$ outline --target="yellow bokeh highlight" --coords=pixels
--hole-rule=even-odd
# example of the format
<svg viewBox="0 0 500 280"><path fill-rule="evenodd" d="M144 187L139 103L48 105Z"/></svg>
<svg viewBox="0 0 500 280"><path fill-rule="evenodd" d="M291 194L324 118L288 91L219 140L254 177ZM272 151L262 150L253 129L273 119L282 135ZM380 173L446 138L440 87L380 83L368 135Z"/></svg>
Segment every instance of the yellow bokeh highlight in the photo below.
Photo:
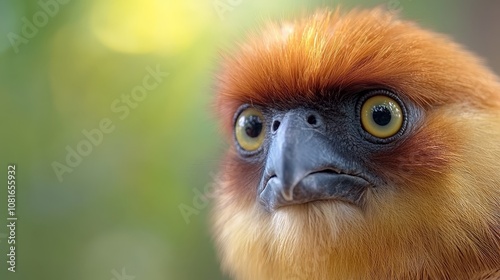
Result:
<svg viewBox="0 0 500 280"><path fill-rule="evenodd" d="M151 52L176 53L189 47L200 34L208 22L210 15L210 9L199 8L208 4L201 1L195 4L190 1L173 1L151 0L142 1L132 0L111 0L107 1L95 1L90 15L92 31L102 44L115 51L126 53L146 53Z"/></svg>

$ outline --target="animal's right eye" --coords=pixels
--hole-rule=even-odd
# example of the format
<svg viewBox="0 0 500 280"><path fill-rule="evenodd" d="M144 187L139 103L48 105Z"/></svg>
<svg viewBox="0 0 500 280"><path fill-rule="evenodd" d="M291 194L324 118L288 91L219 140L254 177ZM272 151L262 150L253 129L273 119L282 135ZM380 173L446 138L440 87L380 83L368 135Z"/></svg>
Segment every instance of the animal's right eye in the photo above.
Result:
<svg viewBox="0 0 500 280"><path fill-rule="evenodd" d="M264 117L260 111L254 108L248 108L241 112L236 121L235 128L235 133L236 139L241 148L247 151L254 151L260 148L264 140L265 136L265 132Z"/></svg>

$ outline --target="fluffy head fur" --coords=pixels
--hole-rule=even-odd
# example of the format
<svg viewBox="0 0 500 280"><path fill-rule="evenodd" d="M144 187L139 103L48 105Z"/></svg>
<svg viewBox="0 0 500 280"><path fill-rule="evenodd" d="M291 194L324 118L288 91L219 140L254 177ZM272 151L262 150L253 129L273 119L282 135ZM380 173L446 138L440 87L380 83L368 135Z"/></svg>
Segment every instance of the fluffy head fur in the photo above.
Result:
<svg viewBox="0 0 500 280"><path fill-rule="evenodd" d="M388 88L406 97L424 111L420 124L397 143L391 151L375 155L366 162L387 181L387 187L367 190L364 209L335 201L324 201L285 207L271 213L265 211L256 200L256 190L263 168L260 164L241 160L233 145L227 153L217 188L214 216L214 231L224 270L237 279L469 279L477 274L500 267L500 85L497 77L481 64L476 57L444 37L422 29L409 22L400 20L381 10L355 11L342 15L337 12L321 11L308 18L291 23L273 24L261 34L250 38L235 55L227 56L224 62L216 100L224 131L232 140L233 116L238 107L245 103L266 106L291 106L374 87Z"/></svg>

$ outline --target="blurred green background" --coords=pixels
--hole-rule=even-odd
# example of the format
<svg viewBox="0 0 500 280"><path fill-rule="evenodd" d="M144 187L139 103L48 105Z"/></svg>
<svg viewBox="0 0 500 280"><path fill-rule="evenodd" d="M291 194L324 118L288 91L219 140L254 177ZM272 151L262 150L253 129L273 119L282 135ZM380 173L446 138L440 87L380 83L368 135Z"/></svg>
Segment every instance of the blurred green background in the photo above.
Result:
<svg viewBox="0 0 500 280"><path fill-rule="evenodd" d="M220 51L234 49L235 43L270 19L290 18L321 7L335 7L340 1L189 0L185 1L161 0L58 0L0 0L0 178L3 188L0 192L0 279L89 280L223 279L210 237L209 206L201 195L209 186L221 155L228 144L221 139L210 107ZM369 0L363 1L343 1L343 7L380 5L388 10L399 10L403 16L437 31L449 34L488 60L490 66L500 73L499 1L488 1ZM17 165L17 261L15 274L7 271L7 166L10 162ZM109 133L97 132L102 122L111 127ZM80 159L73 152L85 154Z"/></svg>

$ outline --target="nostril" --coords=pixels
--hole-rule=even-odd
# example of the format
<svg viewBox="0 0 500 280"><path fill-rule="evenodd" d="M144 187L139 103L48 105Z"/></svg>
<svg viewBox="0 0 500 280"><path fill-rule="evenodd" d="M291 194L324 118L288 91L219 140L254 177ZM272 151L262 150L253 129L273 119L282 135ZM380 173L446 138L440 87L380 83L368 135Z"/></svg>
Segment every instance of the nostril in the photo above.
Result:
<svg viewBox="0 0 500 280"><path fill-rule="evenodd" d="M314 125L313 126L317 124L317 119L315 115L310 115L307 117L307 121L310 125Z"/></svg>
<svg viewBox="0 0 500 280"><path fill-rule="evenodd" d="M273 130L271 131L276 132L280 125L280 121L276 120L273 122L272 129Z"/></svg>

